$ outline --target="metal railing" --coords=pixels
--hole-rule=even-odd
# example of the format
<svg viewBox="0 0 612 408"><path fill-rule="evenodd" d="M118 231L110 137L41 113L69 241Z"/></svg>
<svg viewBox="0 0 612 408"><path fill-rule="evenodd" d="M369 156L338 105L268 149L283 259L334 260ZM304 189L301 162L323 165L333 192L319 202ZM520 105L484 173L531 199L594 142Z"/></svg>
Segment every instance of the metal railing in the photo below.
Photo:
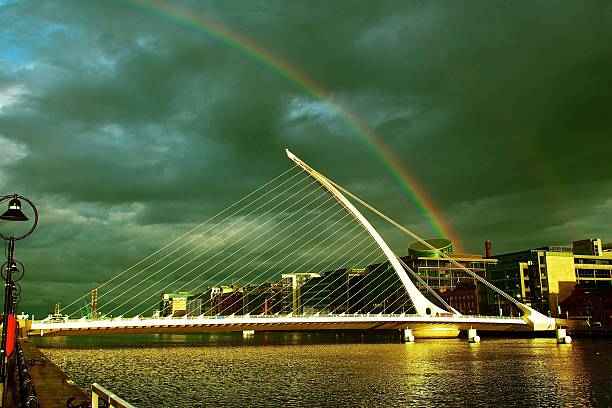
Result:
<svg viewBox="0 0 612 408"><path fill-rule="evenodd" d="M187 315L178 317L172 316L164 316L146 317L142 316L128 317L119 316L115 317L105 317L94 319L77 319L65 320L64 323L83 322L120 321L124 322L148 320L165 320L174 321L187 320L210 319L216 320L240 318L259 319L290 318L319 318L323 317L330 318L373 318L377 317L400 318L446 318L469 319L475 318L484 319L507 319L512 320L522 318L519 316L500 316L478 315L458 315L448 314L428 316L424 315L403 313L392 314L386 313L331 313L322 312L318 313L296 314L291 313L275 314L244 314L238 315L234 314L230 315L196 315L198 316ZM57 323L59 322L40 321L36 323Z"/></svg>
<svg viewBox="0 0 612 408"><path fill-rule="evenodd" d="M37 395L28 367L28 362L25 357L19 341L16 341L16 363L17 373L16 396L18 400L19 406L30 408L38 408L39 404Z"/></svg>
<svg viewBox="0 0 612 408"><path fill-rule="evenodd" d="M92 391L92 395L91 406L93 408L136 408L135 406L129 403L97 383L93 383L91 387Z"/></svg>

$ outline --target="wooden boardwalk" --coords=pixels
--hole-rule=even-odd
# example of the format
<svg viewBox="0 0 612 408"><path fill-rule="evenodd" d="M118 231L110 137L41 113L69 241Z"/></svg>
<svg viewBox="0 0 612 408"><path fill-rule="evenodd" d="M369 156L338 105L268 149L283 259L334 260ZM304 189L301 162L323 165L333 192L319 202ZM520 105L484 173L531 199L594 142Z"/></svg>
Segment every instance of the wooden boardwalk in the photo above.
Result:
<svg viewBox="0 0 612 408"><path fill-rule="evenodd" d="M72 397L76 397L73 403L75 407L84 402L90 400L89 395L82 390L68 378L64 372L55 364L48 359L44 355L40 350L27 339L19 339L26 360L35 359L36 363L27 365L36 391L40 407L43 408L66 408L68 399Z"/></svg>

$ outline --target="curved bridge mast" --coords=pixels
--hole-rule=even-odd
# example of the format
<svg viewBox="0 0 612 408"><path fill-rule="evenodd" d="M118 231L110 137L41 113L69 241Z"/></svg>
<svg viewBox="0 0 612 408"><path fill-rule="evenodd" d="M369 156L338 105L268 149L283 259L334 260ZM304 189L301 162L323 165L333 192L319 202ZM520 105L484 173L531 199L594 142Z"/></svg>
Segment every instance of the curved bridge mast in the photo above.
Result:
<svg viewBox="0 0 612 408"><path fill-rule="evenodd" d="M449 312L437 306L425 297L418 289L410 279L398 260L396 256L379 234L368 221L339 190L324 176L305 163L286 148L287 156L328 191L367 231L374 239L386 256L389 262L402 282L416 310L418 315L434 315L438 313L449 313Z"/></svg>

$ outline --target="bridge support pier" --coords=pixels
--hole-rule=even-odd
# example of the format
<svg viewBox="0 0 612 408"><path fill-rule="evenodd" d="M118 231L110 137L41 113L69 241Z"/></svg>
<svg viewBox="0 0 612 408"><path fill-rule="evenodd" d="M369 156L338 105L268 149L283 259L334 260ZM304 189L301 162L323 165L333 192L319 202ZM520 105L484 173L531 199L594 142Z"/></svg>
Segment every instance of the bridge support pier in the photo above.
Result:
<svg viewBox="0 0 612 408"><path fill-rule="evenodd" d="M252 337L254 336L255 332L255 330L242 330L243 338Z"/></svg>
<svg viewBox="0 0 612 408"><path fill-rule="evenodd" d="M468 342L471 343L479 343L480 341L480 336L477 335L477 333L476 329L470 328L468 331Z"/></svg>
<svg viewBox="0 0 612 408"><path fill-rule="evenodd" d="M402 342L406 343L408 342L409 343L414 342L415 338L415 337L412 332L412 329L400 329L401 334L401 338Z"/></svg>
<svg viewBox="0 0 612 408"><path fill-rule="evenodd" d="M556 336L558 345L559 344L568 344L572 341L571 337L566 334L566 329L562 328L558 328L556 331Z"/></svg>

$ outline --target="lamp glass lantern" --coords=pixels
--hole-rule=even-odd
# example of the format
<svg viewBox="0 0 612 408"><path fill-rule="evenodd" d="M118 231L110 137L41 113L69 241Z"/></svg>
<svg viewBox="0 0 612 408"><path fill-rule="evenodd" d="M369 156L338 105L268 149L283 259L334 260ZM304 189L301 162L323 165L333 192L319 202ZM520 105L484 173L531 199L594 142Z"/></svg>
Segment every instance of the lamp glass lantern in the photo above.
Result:
<svg viewBox="0 0 612 408"><path fill-rule="evenodd" d="M0 219L8 221L28 221L29 218L21 211L21 204L20 199L14 198L9 201L8 210L3 213L0 217Z"/></svg>

